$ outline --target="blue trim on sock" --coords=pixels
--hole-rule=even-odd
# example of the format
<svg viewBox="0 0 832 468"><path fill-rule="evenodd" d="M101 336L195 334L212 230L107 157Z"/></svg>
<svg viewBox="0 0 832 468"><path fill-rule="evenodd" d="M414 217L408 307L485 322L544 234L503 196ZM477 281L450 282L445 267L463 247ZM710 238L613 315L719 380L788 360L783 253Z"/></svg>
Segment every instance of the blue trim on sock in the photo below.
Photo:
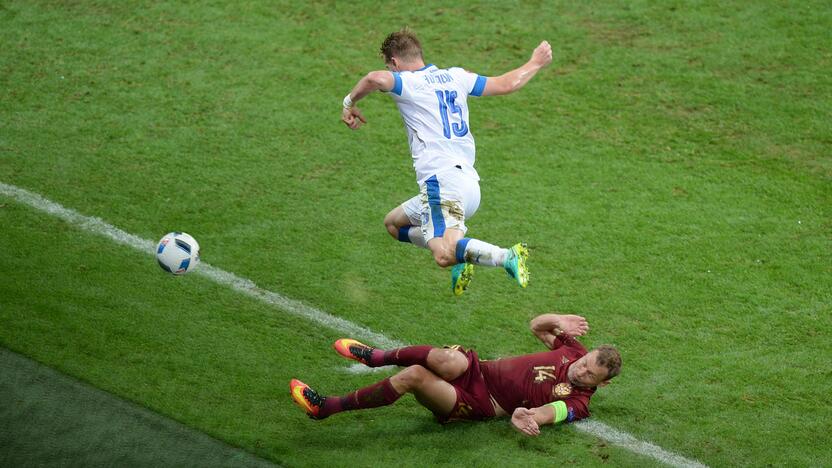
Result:
<svg viewBox="0 0 832 468"><path fill-rule="evenodd" d="M445 230L444 218L442 214L440 191L439 183L437 178L435 175L426 180L426 189L428 197L428 202L430 209L433 228L433 237L443 237Z"/></svg>
<svg viewBox="0 0 832 468"><path fill-rule="evenodd" d="M455 250L455 254L457 263L460 264L465 263L464 255L468 242L472 239L468 238L462 238L457 242Z"/></svg>
<svg viewBox="0 0 832 468"><path fill-rule="evenodd" d="M399 229L398 236L398 240L401 242L412 243L412 242L409 237L409 231L412 226L410 225L406 225L408 226L400 227Z"/></svg>

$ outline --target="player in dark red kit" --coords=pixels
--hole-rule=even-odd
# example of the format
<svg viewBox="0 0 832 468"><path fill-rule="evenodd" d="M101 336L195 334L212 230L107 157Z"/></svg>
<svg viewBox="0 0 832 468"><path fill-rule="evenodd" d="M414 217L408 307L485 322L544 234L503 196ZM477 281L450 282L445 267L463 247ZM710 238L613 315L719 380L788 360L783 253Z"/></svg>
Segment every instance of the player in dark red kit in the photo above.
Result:
<svg viewBox="0 0 832 468"><path fill-rule="evenodd" d="M293 399L312 419L322 419L339 412L390 405L406 393L413 393L419 403L431 410L440 422L459 420L480 420L511 415L511 422L516 429L527 435L539 435L539 425L579 420L589 416L589 401L596 388L605 385L620 372L621 356L613 346L604 345L589 352L573 337L584 335L589 328L585 318L575 315L543 314L530 322L531 330L551 351L494 360L479 360L475 351L457 347L439 348L428 346L412 346L385 351L368 346L351 339L339 339L333 346L340 355L372 367L395 365L406 368L391 377L343 396L324 397L299 380L293 379L290 384Z"/></svg>

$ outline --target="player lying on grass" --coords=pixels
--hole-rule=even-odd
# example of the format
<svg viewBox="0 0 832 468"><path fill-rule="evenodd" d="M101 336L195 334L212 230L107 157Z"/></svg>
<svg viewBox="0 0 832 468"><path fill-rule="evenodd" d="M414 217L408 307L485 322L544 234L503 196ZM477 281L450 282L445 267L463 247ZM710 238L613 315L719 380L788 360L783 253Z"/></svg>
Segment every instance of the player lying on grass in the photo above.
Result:
<svg viewBox="0 0 832 468"><path fill-rule="evenodd" d="M523 434L534 436L540 433L539 425L575 421L589 416L589 400L598 387L605 385L620 372L621 356L613 346L604 345L589 352L573 337L585 334L589 328L585 318L574 315L543 314L530 321L531 330L551 351L493 360L479 360L475 351L457 347L439 348L428 346L413 346L385 351L368 346L351 339L339 339L333 346L343 357L355 360L371 367L394 365L406 367L396 374L375 384L341 396L325 397L295 378L289 383L293 399L312 419L322 419L339 412L391 405L405 393L412 393L420 404L432 411L440 423L458 420L480 420L511 415L511 424Z"/></svg>
<svg viewBox="0 0 832 468"><path fill-rule="evenodd" d="M342 121L354 131L367 121L354 103L375 91L387 92L397 104L406 129L420 193L389 212L383 220L388 232L396 239L430 250L437 264L442 267L454 266L451 271L451 285L455 295L461 295L470 283L474 264L496 267L502 266L521 287L526 287L528 279L525 263L528 252L525 245L519 243L508 249L464 236L467 231L465 221L475 214L480 204L479 176L474 168L475 145L468 116L468 96L485 96L509 94L520 89L542 68L552 61L551 47L545 40L534 50L529 61L520 67L496 77L486 77L455 67L443 69L431 64L425 64L420 43L412 32L406 29L389 34L380 48L387 70L370 72L357 83L343 101Z"/></svg>

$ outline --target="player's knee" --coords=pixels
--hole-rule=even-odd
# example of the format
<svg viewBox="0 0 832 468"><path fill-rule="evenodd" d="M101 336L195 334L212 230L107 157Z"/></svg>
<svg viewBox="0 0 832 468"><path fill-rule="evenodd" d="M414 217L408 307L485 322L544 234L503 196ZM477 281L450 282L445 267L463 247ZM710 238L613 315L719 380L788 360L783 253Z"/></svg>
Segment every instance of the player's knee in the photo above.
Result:
<svg viewBox="0 0 832 468"><path fill-rule="evenodd" d="M385 228L386 228L388 232L393 238L398 239L399 233L399 229L396 225L391 222L388 222L385 218Z"/></svg>
<svg viewBox="0 0 832 468"><path fill-rule="evenodd" d="M429 365L434 372L445 380L451 380L461 374L467 369L468 363L466 356L456 349L445 348L441 349L435 348L429 357Z"/></svg>
<svg viewBox="0 0 832 468"><path fill-rule="evenodd" d="M448 267L456 264L456 260L454 255L447 251L448 250L443 249L434 253L434 259L438 266L443 267Z"/></svg>
<svg viewBox="0 0 832 468"><path fill-rule="evenodd" d="M431 364L440 365L446 365L454 360L455 355L459 354L459 352L453 349L447 348L434 348L430 353L428 359Z"/></svg>
<svg viewBox="0 0 832 468"><path fill-rule="evenodd" d="M412 365L399 372L395 377L399 384L408 391L414 390L420 387L425 381L430 371L421 365Z"/></svg>

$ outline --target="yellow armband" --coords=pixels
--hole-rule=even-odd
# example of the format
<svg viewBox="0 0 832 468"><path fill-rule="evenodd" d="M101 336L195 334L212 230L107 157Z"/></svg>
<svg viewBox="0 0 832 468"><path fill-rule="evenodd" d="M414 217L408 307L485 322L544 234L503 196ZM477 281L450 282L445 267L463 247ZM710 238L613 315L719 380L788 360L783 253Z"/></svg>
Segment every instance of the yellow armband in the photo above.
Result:
<svg viewBox="0 0 832 468"><path fill-rule="evenodd" d="M547 404L548 406L552 406L554 410L554 417L553 424L555 424L566 420L568 412L565 402L561 401L554 401Z"/></svg>

